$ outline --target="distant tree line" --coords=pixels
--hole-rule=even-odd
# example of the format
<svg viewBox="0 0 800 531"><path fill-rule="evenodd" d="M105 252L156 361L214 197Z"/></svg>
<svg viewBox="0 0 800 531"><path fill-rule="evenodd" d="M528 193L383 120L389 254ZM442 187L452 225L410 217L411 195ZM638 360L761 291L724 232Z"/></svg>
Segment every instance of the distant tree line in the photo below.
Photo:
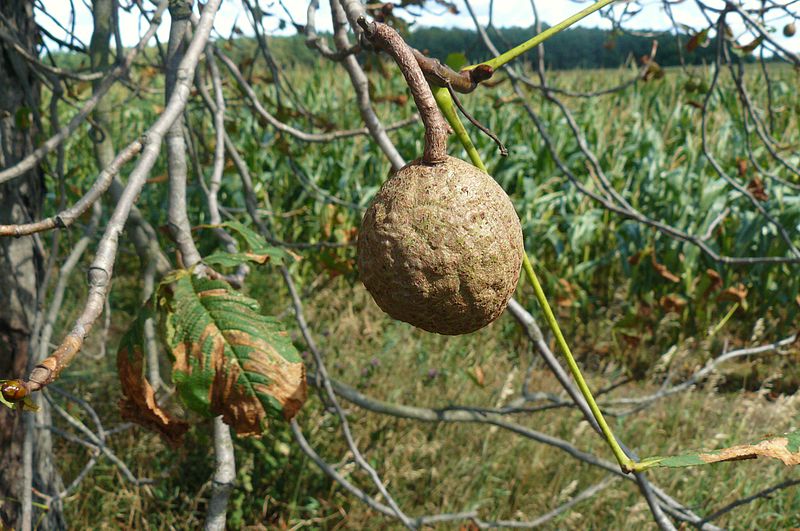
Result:
<svg viewBox="0 0 800 531"><path fill-rule="evenodd" d="M692 35L680 35L680 47L675 33L641 31L655 36L645 37L625 33L617 34L604 29L578 27L564 30L545 42L545 61L547 69L558 70L581 68L611 68L618 67L631 57L638 59L651 52L653 39L659 42L656 60L661 66L679 65L681 51L687 64L700 64L713 62L716 51L715 39L708 40L706 46L698 46L691 51L686 48ZM471 64L489 59L493 56L485 46L476 31L457 28L417 27L403 34L410 45L445 63L450 53L463 53ZM274 36L269 39L270 53L282 64L313 65L320 60L319 55L305 46L305 37L299 34L289 36ZM522 43L536 33L534 28L508 27L490 33L497 47L504 50ZM231 57L252 56L252 51L259 46L252 37L235 36L222 43ZM69 51L54 54L59 65L65 68L86 67L78 56ZM155 54L155 50L148 50L144 56ZM536 57L532 51L527 58Z"/></svg>
<svg viewBox="0 0 800 531"><path fill-rule="evenodd" d="M698 46L690 52L686 46L692 35L681 35L680 48L675 33L645 31L656 36L646 37L624 33L616 35L610 31L597 28L577 27L560 32L545 42L545 64L550 69L599 68L617 67L632 56L638 60L642 56L650 53L653 39L658 41L657 62L663 66L679 65L681 51L687 64L701 64L713 61L717 49L711 39L706 47ZM460 52L465 54L471 64L489 59L492 55L474 30L432 27L420 27L411 31L406 37L410 45L445 62L449 53ZM523 43L536 33L534 28L509 27L503 28L491 35L496 45L502 50Z"/></svg>

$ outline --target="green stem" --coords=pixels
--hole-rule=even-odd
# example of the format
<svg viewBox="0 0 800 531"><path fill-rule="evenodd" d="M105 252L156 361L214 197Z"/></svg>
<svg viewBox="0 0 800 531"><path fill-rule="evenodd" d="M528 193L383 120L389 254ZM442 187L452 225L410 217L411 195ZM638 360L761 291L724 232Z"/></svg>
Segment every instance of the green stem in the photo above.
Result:
<svg viewBox="0 0 800 531"><path fill-rule="evenodd" d="M591 6L583 10L555 25L540 33L529 40L484 63L480 63L491 67L495 70L535 47L549 38L591 14L610 4L616 0L600 0ZM472 69L478 65L472 65L464 69Z"/></svg>
<svg viewBox="0 0 800 531"><path fill-rule="evenodd" d="M466 130L459 117L451 96L447 88L432 86L433 95L441 111L465 149L472 163L481 170L488 173L475 146L472 142Z"/></svg>
<svg viewBox="0 0 800 531"><path fill-rule="evenodd" d="M739 303L735 303L724 317L714 328L709 331L708 338L710 339L724 327L739 307Z"/></svg>
<svg viewBox="0 0 800 531"><path fill-rule="evenodd" d="M529 280L533 286L538 301L543 310L549 326L553 332L566 359L571 373L578 386L614 455L623 471L628 472L634 470L636 465L622 450L613 433L604 418L578 366L564 337L526 253L523 253L523 267ZM435 99L444 116L465 148L473 164L481 170L487 171L476 148L472 142L457 113L451 97L447 89L443 88L432 87Z"/></svg>
<svg viewBox="0 0 800 531"><path fill-rule="evenodd" d="M623 471L631 471L634 467L634 462L624 453L607 423L592 394L577 364L565 339L526 253L523 256L523 268L534 289L536 297L545 315L547 322L555 337L560 349L566 358L570 371L600 428Z"/></svg>

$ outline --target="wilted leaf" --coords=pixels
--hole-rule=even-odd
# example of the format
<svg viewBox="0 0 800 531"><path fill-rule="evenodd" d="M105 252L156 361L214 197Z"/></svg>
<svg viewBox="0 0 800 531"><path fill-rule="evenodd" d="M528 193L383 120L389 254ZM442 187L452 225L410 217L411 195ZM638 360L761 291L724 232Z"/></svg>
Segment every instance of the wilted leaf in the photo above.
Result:
<svg viewBox="0 0 800 531"><path fill-rule="evenodd" d="M575 291L571 283L565 279L561 278L557 280L563 291L561 294L557 295L556 304L561 307L571 307L575 300Z"/></svg>
<svg viewBox="0 0 800 531"><path fill-rule="evenodd" d="M260 315L258 303L234 290L224 281L201 278L184 269L169 275L159 289L158 308L164 340L173 358L173 378L180 396L188 407L201 415L212 416L220 415L240 436L260 435L270 418L292 419L306 399L305 366L288 336L275 319Z"/></svg>
<svg viewBox="0 0 800 531"><path fill-rule="evenodd" d="M686 47L689 52L694 51L699 45L704 47L708 45L708 29L705 29L700 32L692 36L687 43Z"/></svg>
<svg viewBox="0 0 800 531"><path fill-rule="evenodd" d="M686 306L687 302L684 298L679 295L675 294L671 294L661 297L659 302L661 306L665 311L678 313Z"/></svg>
<svg viewBox="0 0 800 531"><path fill-rule="evenodd" d="M710 268L706 270L706 273L711 282L712 286L716 289L722 285L722 281L721 277L718 272Z"/></svg>
<svg viewBox="0 0 800 531"><path fill-rule="evenodd" d="M715 291L722 287L723 281L718 272L710 268L706 270L706 278L698 277L701 287L705 286L703 292L700 296L701 299L707 299L711 292Z"/></svg>
<svg viewBox="0 0 800 531"><path fill-rule="evenodd" d="M470 376L477 385L483 387L485 383L485 375L483 369L479 365L475 365L470 375Z"/></svg>
<svg viewBox="0 0 800 531"><path fill-rule="evenodd" d="M627 258L627 262L631 265L636 266L639 262L642 257L642 251L634 253Z"/></svg>
<svg viewBox="0 0 800 531"><path fill-rule="evenodd" d="M762 181L759 177L754 177L747 185L747 190L758 200L763 202L769 200L769 196L767 194Z"/></svg>
<svg viewBox="0 0 800 531"><path fill-rule="evenodd" d="M455 3L445 0L435 0L436 2L437 3L447 8L448 12L451 14L455 15L459 14L459 11Z"/></svg>
<svg viewBox="0 0 800 531"><path fill-rule="evenodd" d="M653 267L658 274L663 278L671 282L676 283L680 281L679 277L667 269L665 265L658 263L654 253L651 257L651 262Z"/></svg>
<svg viewBox="0 0 800 531"><path fill-rule="evenodd" d="M766 439L754 444L745 444L708 452L699 452L669 457L659 457L649 458L643 461L647 468L664 467L673 468L708 464L719 462L754 459L760 456L778 459L788 466L800 464L800 431L793 431L782 436Z"/></svg>
<svg viewBox="0 0 800 531"><path fill-rule="evenodd" d="M744 178L746 174L748 166L748 160L744 158L738 157L736 158L737 170L738 174L740 178Z"/></svg>
<svg viewBox="0 0 800 531"><path fill-rule="evenodd" d="M145 377L145 372L143 348L144 340L143 330L145 321L154 314L149 303L142 310L131 328L123 337L117 352L117 365L123 396L119 403L122 417L156 431L162 434L171 445L175 446L179 445L184 434L188 430L188 425L185 421L175 418L157 404L154 391L151 385Z"/></svg>
<svg viewBox="0 0 800 531"><path fill-rule="evenodd" d="M749 54L753 52L764 40L764 36L760 35L748 44L744 45L734 45L734 50L737 50L743 54Z"/></svg>
<svg viewBox="0 0 800 531"><path fill-rule="evenodd" d="M168 176L167 172L164 172L159 175L148 179L147 178L146 183L151 184L166 182L168 180Z"/></svg>
<svg viewBox="0 0 800 531"><path fill-rule="evenodd" d="M748 293L747 287L740 283L736 286L727 288L720 293L717 297L717 301L722 302L738 302L744 308L746 308L746 297Z"/></svg>
<svg viewBox="0 0 800 531"><path fill-rule="evenodd" d="M619 334L622 339L628 347L634 349L638 347L641 342L642 338L639 336L630 333L624 332L620 332Z"/></svg>

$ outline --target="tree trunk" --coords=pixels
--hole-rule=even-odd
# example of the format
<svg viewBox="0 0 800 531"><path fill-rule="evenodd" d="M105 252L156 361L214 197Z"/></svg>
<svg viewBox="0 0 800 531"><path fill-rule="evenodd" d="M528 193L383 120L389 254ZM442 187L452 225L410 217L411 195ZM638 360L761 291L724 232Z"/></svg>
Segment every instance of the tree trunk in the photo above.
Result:
<svg viewBox="0 0 800 531"><path fill-rule="evenodd" d="M31 335L37 310L38 291L42 275L42 256L34 238L0 238L0 378L25 377L30 357ZM34 137L40 133L41 123L39 119L40 85L27 64L5 41L0 41L0 168L12 166L34 149ZM20 527L21 503L23 499L23 445L25 430L21 413L0 407L0 505L0 526ZM44 186L42 172L37 168L0 186L0 224L14 224L40 219L43 200ZM34 22L32 2L2 2L0 8L6 28L31 55L35 56L38 30ZM50 468L47 477L41 477L41 467L36 464L51 460L50 434L41 441L37 428L33 433L34 469L40 477L34 477L34 486L50 494L57 474ZM57 507L52 507L41 523L44 528L64 528L64 522Z"/></svg>

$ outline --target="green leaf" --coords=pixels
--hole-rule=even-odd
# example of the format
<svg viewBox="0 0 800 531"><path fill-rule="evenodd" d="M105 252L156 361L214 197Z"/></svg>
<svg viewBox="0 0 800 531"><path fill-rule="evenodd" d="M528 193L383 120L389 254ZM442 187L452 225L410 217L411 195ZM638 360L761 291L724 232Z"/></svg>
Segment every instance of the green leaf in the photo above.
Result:
<svg viewBox="0 0 800 531"><path fill-rule="evenodd" d="M249 249L250 250L257 253L270 249L274 249L261 235L238 221L226 221L219 226L230 229L238 233L245 241Z"/></svg>
<svg viewBox="0 0 800 531"><path fill-rule="evenodd" d="M184 270L169 275L169 282L161 284L157 301L163 338L173 360L173 378L179 394L188 408L207 417L219 415L240 435L260 435L270 418L292 419L306 399L305 367L288 335L274 318L260 315L258 303L234 290L225 281L202 278Z"/></svg>
<svg viewBox="0 0 800 531"><path fill-rule="evenodd" d="M263 265L273 258L280 259L286 254L278 248L270 248L267 252L262 254L252 253L235 253L217 252L204 258L203 262L209 265L214 265L226 267L234 267L246 263L255 263Z"/></svg>
<svg viewBox="0 0 800 531"><path fill-rule="evenodd" d="M713 451L689 453L681 455L668 457L654 457L643 460L636 466L637 470L644 470L650 468L675 468L710 464L720 462L753 459L762 456L781 460L787 466L800 464L800 429L777 437L767 438L756 443L739 445Z"/></svg>
<svg viewBox="0 0 800 531"><path fill-rule="evenodd" d="M223 223L214 225L208 224L199 226L198 228L227 228L237 233L244 241L247 252L257 255L267 255L274 259L282 259L293 255L267 242L264 237L252 229L237 221L228 221ZM259 260L249 259L247 261L257 261ZM209 262L207 257L204 261ZM216 253L210 256L216 256Z"/></svg>
<svg viewBox="0 0 800 531"><path fill-rule="evenodd" d="M464 53L456 52L447 55L445 60L445 64L458 73L462 68L468 64L468 60Z"/></svg>

